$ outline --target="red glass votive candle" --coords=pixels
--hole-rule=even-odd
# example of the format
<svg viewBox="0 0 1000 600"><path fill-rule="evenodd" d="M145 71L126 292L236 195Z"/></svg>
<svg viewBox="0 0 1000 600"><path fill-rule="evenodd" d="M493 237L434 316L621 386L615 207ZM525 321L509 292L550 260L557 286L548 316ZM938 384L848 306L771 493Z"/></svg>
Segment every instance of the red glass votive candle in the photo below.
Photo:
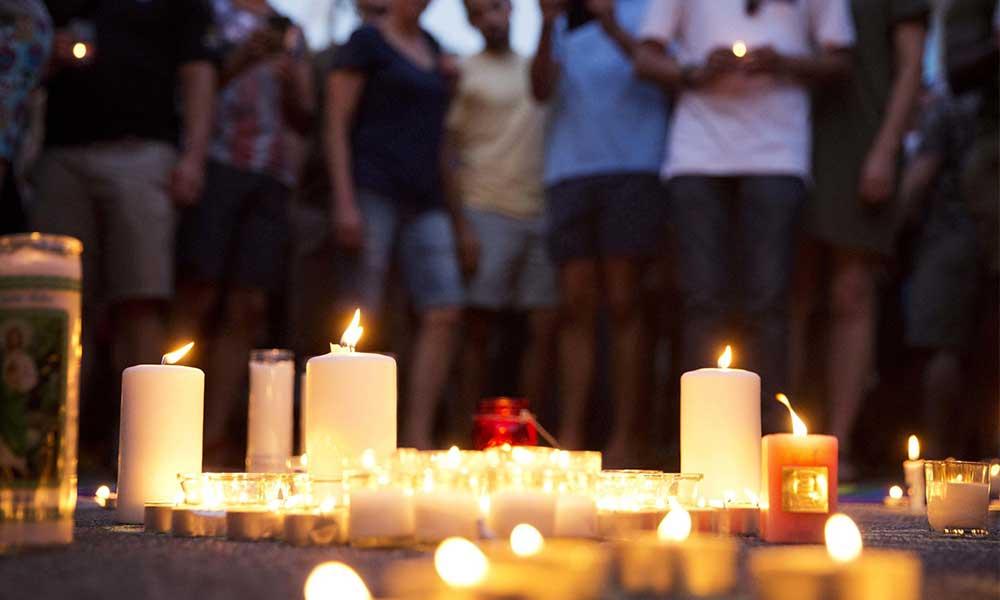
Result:
<svg viewBox="0 0 1000 600"><path fill-rule="evenodd" d="M537 431L533 420L522 415L522 411L527 410L529 404L526 398L495 397L481 400L474 420L473 441L474 448L480 450L506 444L513 446L537 446Z"/></svg>

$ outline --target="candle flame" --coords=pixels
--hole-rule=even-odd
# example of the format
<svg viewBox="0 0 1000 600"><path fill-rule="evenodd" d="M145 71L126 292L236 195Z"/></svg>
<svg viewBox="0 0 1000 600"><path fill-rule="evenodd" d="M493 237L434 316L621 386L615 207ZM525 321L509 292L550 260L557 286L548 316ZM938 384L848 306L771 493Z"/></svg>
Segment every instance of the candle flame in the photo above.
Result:
<svg viewBox="0 0 1000 600"><path fill-rule="evenodd" d="M87 45L82 42L76 42L72 47L72 54L76 59L81 60L87 56L88 50Z"/></svg>
<svg viewBox="0 0 1000 600"><path fill-rule="evenodd" d="M731 346L727 345L724 351L720 356L717 363L719 368L723 369L727 369L732 365L733 354Z"/></svg>
<svg viewBox="0 0 1000 600"><path fill-rule="evenodd" d="M347 348L353 352L362 335L364 329L360 326L361 310L357 308L350 324L344 332L340 340L340 346Z"/></svg>
<svg viewBox="0 0 1000 600"><path fill-rule="evenodd" d="M1000 464L993 464L990 469L990 476L993 477L997 477L1000 473Z"/></svg>
<svg viewBox="0 0 1000 600"><path fill-rule="evenodd" d="M692 520L689 512L683 508L678 506L671 509L662 520L657 529L657 535L658 539L664 542L683 542L690 536L692 528Z"/></svg>
<svg viewBox="0 0 1000 600"><path fill-rule="evenodd" d="M919 440L916 435L910 435L908 439L908 445L907 443L908 452L908 456L909 460L914 461L919 459L920 455L920 445Z"/></svg>
<svg viewBox="0 0 1000 600"><path fill-rule="evenodd" d="M350 567L343 563L337 562L326 562L315 567L306 580L304 588L304 594L305 600L324 600L328 598L336 598L340 600L371 600L371 593L358 574Z"/></svg>
<svg viewBox="0 0 1000 600"><path fill-rule="evenodd" d="M805 436L808 432L806 425L798 416L792 407L789 400L785 394L780 393L775 396L777 400L788 408L791 416L793 428L793 434L797 436Z"/></svg>
<svg viewBox="0 0 1000 600"><path fill-rule="evenodd" d="M510 536L510 543L511 549L515 555L522 557L527 557L536 555L540 553L544 546L544 539L542 535L536 528L529 524L521 523L514 527Z"/></svg>
<svg viewBox="0 0 1000 600"><path fill-rule="evenodd" d="M95 491L95 498L102 500L107 500L110 496L110 488L106 485L102 485Z"/></svg>
<svg viewBox="0 0 1000 600"><path fill-rule="evenodd" d="M903 491L901 487L897 485L892 485L889 491L889 495L891 499L898 500L903 497Z"/></svg>
<svg viewBox="0 0 1000 600"><path fill-rule="evenodd" d="M734 55L738 58L743 58L747 53L747 45L742 40L738 40L732 44L732 51Z"/></svg>
<svg viewBox="0 0 1000 600"><path fill-rule="evenodd" d="M486 557L478 547L467 539L456 537L452 537L443 541L435 551L434 560L435 569L440 578L449 586L455 588L469 588L478 585L486 578L489 568L489 563Z"/></svg>
<svg viewBox="0 0 1000 600"><path fill-rule="evenodd" d="M860 532L853 520L846 515L839 513L830 517L825 526L825 535L827 551L831 558L838 563L847 563L856 559L862 552L863 544Z"/></svg>
<svg viewBox="0 0 1000 600"><path fill-rule="evenodd" d="M166 365L171 365L175 364L179 361L194 347L195 343L193 341L173 351L163 355L161 364Z"/></svg>

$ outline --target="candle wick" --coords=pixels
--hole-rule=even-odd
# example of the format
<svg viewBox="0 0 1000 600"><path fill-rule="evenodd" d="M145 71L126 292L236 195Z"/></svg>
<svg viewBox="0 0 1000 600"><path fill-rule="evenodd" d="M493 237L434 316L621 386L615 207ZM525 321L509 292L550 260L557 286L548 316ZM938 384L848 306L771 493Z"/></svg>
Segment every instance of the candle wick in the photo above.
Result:
<svg viewBox="0 0 1000 600"><path fill-rule="evenodd" d="M161 365L167 365L167 356L165 355L163 355L161 359Z"/></svg>

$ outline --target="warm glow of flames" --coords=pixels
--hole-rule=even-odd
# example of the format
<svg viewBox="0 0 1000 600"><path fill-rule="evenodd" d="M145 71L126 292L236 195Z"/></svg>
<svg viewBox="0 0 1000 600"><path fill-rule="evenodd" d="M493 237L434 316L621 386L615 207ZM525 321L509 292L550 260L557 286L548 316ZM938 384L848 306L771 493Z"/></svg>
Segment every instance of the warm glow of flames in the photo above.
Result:
<svg viewBox="0 0 1000 600"><path fill-rule="evenodd" d="M914 461L918 460L920 457L920 445L919 440L916 435L910 435L908 439L907 450L908 448L908 456L909 460Z"/></svg>
<svg viewBox="0 0 1000 600"><path fill-rule="evenodd" d="M788 408L791 416L793 428L793 434L797 436L804 436L809 433L805 424L798 416L792 407L789 400L785 394L780 393L775 396L777 400Z"/></svg>
<svg viewBox="0 0 1000 600"><path fill-rule="evenodd" d="M76 42L72 47L72 54L76 59L81 60L87 56L88 50L87 45L82 42Z"/></svg>
<svg viewBox="0 0 1000 600"><path fill-rule="evenodd" d="M161 364L167 365L171 365L175 364L179 361L194 347L195 343L193 341L173 351L163 355Z"/></svg>
<svg viewBox="0 0 1000 600"><path fill-rule="evenodd" d="M357 308L350 324L344 332L340 340L340 347L347 348L353 350L357 345L362 335L364 329L360 325L361 311Z"/></svg>
<svg viewBox="0 0 1000 600"><path fill-rule="evenodd" d="M434 560L435 569L441 579L448 585L455 588L470 588L482 583L486 578L489 568L488 560L481 550L474 544L465 538L453 537L443 541L435 551Z"/></svg>
<svg viewBox="0 0 1000 600"><path fill-rule="evenodd" d="M683 508L679 507L675 507L670 510L660 523L657 529L657 535L658 539L664 542L683 542L689 537L692 529L692 520L689 512Z"/></svg>
<svg viewBox="0 0 1000 600"><path fill-rule="evenodd" d="M527 557L536 555L540 553L544 547L544 539L542 535L536 528L529 524L522 523L514 527L510 536L510 543L511 549L515 555L522 557Z"/></svg>
<svg viewBox="0 0 1000 600"><path fill-rule="evenodd" d="M733 354L731 346L727 345L724 351L720 356L717 363L719 368L723 369L727 369L732 365Z"/></svg>
<svg viewBox="0 0 1000 600"><path fill-rule="evenodd" d="M361 462L363 469L370 470L374 469L377 463L377 458L374 449L368 448L363 451L361 457Z"/></svg>
<svg viewBox="0 0 1000 600"><path fill-rule="evenodd" d="M107 500L110 496L110 488L106 485L102 485L95 491L95 498L102 500Z"/></svg>
<svg viewBox="0 0 1000 600"><path fill-rule="evenodd" d="M738 40L732 44L732 51L734 55L738 58L743 58L747 53L747 45L742 40Z"/></svg>
<svg viewBox="0 0 1000 600"><path fill-rule="evenodd" d="M840 563L847 563L853 561L861 554L863 546L861 534L853 520L845 514L839 513L830 517L825 526L825 539L828 553L833 560Z"/></svg>
<svg viewBox="0 0 1000 600"><path fill-rule="evenodd" d="M993 464L990 469L990 476L993 477L997 477L1000 473L1000 464Z"/></svg>
<svg viewBox="0 0 1000 600"><path fill-rule="evenodd" d="M350 567L343 563L337 562L326 562L315 567L306 580L304 588L304 600L325 600L333 597L339 600L371 600L372 596L366 585L357 573Z"/></svg>
<svg viewBox="0 0 1000 600"><path fill-rule="evenodd" d="M891 499L898 500L903 497L903 489L897 485L892 485L889 491L889 495Z"/></svg>
<svg viewBox="0 0 1000 600"><path fill-rule="evenodd" d="M485 517L489 516L491 504L490 499L488 495L484 495L479 498L479 507L481 514Z"/></svg>
<svg viewBox="0 0 1000 600"><path fill-rule="evenodd" d="M173 500L174 505L183 505L185 502L185 495L183 491L179 490L175 494Z"/></svg>
<svg viewBox="0 0 1000 600"><path fill-rule="evenodd" d="M756 506L759 505L759 496L752 490L748 488L745 488L744 493L751 504Z"/></svg>

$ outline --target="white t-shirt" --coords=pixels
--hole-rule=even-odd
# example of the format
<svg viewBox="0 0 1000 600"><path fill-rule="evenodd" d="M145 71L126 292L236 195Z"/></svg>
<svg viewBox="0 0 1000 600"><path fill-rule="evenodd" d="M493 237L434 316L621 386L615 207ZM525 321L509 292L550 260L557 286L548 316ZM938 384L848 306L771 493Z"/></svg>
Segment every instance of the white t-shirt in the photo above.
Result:
<svg viewBox="0 0 1000 600"><path fill-rule="evenodd" d="M730 74L708 87L683 91L675 108L667 155L662 171L663 179L678 175L733 175L778 174L808 177L810 169L811 137L809 97L804 86L765 75ZM731 48L736 41L743 41L750 50L769 45L783 55L803 56L825 47L851 47L854 41L854 29L847 0L764 0L754 16L746 14L746 0L656 0L651 3L639 38L664 43L675 51L681 64L702 64L716 47Z"/></svg>

